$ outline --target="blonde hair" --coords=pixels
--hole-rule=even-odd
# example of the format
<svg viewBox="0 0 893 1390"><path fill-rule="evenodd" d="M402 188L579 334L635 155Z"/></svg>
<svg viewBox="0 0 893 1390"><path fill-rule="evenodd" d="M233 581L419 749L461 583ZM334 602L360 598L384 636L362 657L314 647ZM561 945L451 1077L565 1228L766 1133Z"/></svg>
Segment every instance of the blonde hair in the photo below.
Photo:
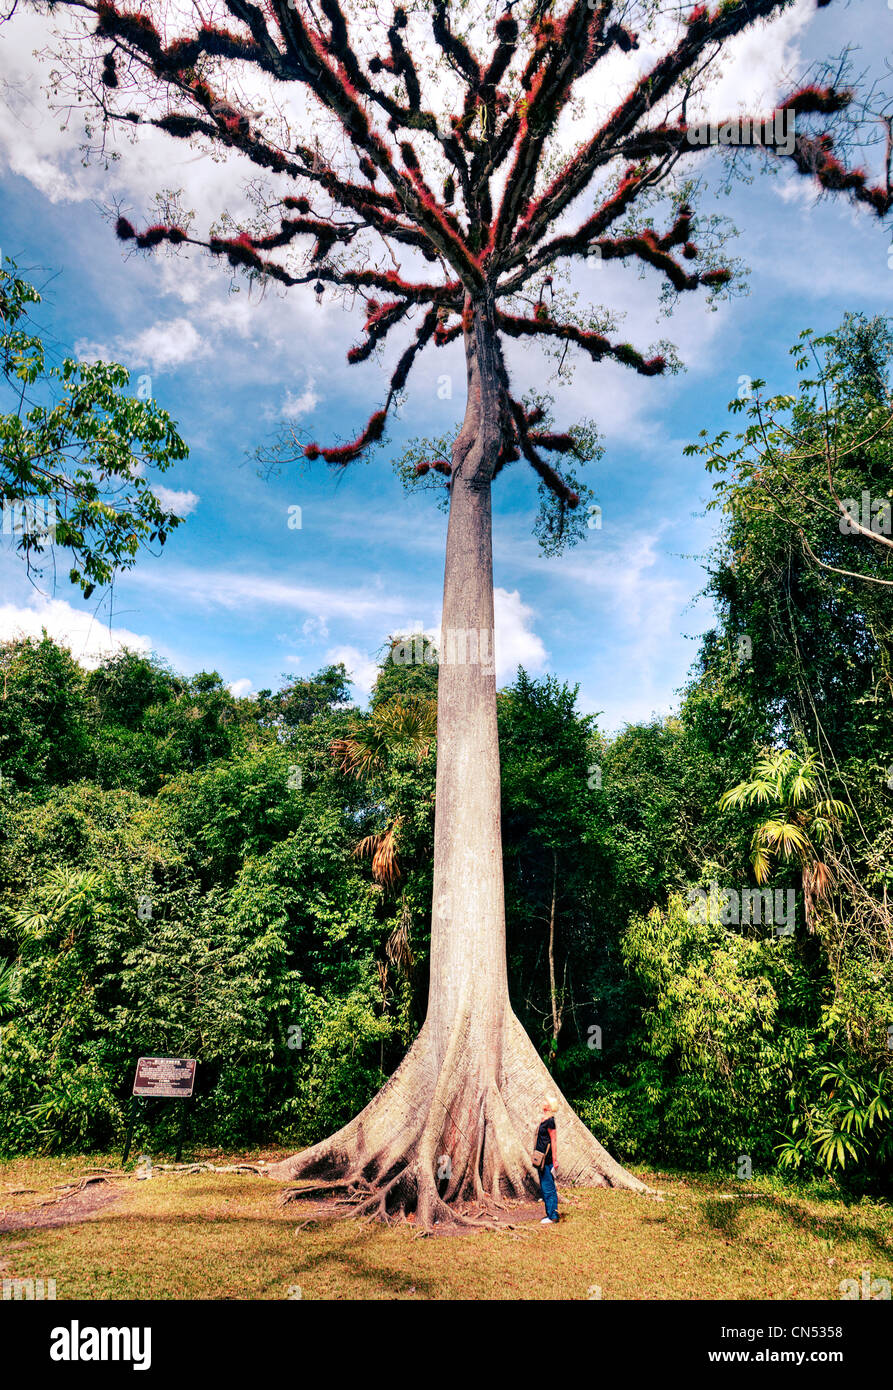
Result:
<svg viewBox="0 0 893 1390"><path fill-rule="evenodd" d="M542 1108L544 1112L554 1116L557 1109L557 1100L553 1097L545 1097Z"/></svg>

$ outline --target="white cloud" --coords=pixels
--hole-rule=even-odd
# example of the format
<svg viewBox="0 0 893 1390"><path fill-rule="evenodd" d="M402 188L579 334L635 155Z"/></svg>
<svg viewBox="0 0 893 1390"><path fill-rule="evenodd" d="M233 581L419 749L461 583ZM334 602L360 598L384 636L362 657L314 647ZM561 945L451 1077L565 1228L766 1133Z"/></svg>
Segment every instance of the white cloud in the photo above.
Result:
<svg viewBox="0 0 893 1390"><path fill-rule="evenodd" d="M37 598L27 605L19 606L11 603L0 605L0 641L25 636L39 639L44 628L50 637L70 650L73 656L85 667L92 669L106 657L125 647L144 653L152 651L150 638L119 627L111 629L100 622L88 611L76 609L65 601Z"/></svg>
<svg viewBox="0 0 893 1390"><path fill-rule="evenodd" d="M324 640L329 637L329 629L325 617L320 616L316 618L310 618L305 621L302 627L302 631L303 635L309 637L317 635Z"/></svg>
<svg viewBox="0 0 893 1390"><path fill-rule="evenodd" d="M387 617L405 612L406 602L399 597L377 592L366 585L362 589L345 587L340 589L289 584L263 575L184 567L157 567L136 569L128 575L128 583L149 590L175 595L180 602L204 609L218 607L230 610L248 608L255 612L263 608L296 609L319 619L345 618L372 625L377 633Z"/></svg>
<svg viewBox="0 0 893 1390"><path fill-rule="evenodd" d="M71 13L49 16L20 8L3 30L4 68L3 98L0 102L0 163L27 179L53 203L70 203L93 198L105 205L109 199L109 169L100 157L84 164L80 147L97 142L86 135L87 109L63 108L64 96L57 97L60 106L53 110L47 92L51 72L56 65L53 53L82 46L87 20L73 23ZM149 207L159 189L189 186L189 205L202 216L209 212L215 217L223 207L235 208L239 179L233 172L245 163L231 153L221 159L198 156L187 142L176 142L160 131L141 128L136 141L131 144L132 129L115 143L117 190L139 206Z"/></svg>
<svg viewBox="0 0 893 1390"><path fill-rule="evenodd" d="M563 576L584 603L591 627L615 654L611 667L600 674L596 694L588 693L581 698L583 708L603 711L602 727L617 729L627 721L648 720L654 712L667 708L667 691L680 683L686 667L679 668L680 658L686 659L678 640L684 613L688 622L708 626L710 608L706 600L692 601L690 578L684 571L667 574L661 550L671 523L657 523L650 532L627 535L612 543L607 537L591 556L575 555L562 558Z"/></svg>
<svg viewBox="0 0 893 1390"><path fill-rule="evenodd" d="M249 695L253 688L253 683L251 679L246 677L233 681L228 684L228 688L230 692L234 697L239 698Z"/></svg>
<svg viewBox="0 0 893 1390"><path fill-rule="evenodd" d="M74 344L74 355L77 361L83 364L91 365L101 361L107 362L113 359L113 351L106 345L84 339L77 339Z"/></svg>
<svg viewBox="0 0 893 1390"><path fill-rule="evenodd" d="M48 117L46 101L41 87L46 78L47 66L34 56L34 50L45 45L49 35L45 17L20 12L12 24L4 26L4 87L0 110L0 154L12 172L26 178L53 203L86 196L84 171L78 172L76 154L77 140L65 122Z"/></svg>
<svg viewBox="0 0 893 1390"><path fill-rule="evenodd" d="M498 587L494 589L495 625L495 659L497 683L513 678L519 665L524 667L530 674L542 671L546 663L546 650L540 638L531 628L534 610L522 602L519 591L510 592Z"/></svg>
<svg viewBox="0 0 893 1390"><path fill-rule="evenodd" d="M711 114L720 117L744 108L754 112L769 111L783 92L787 95L790 73L801 66L800 41L816 14L814 0L798 0L790 8L780 13L769 23L750 26L729 44L720 76L710 90L708 106Z"/></svg>
<svg viewBox="0 0 893 1390"><path fill-rule="evenodd" d="M368 697L378 676L378 663L353 646L345 645L330 649L325 655L326 664L343 663L356 690L364 697Z"/></svg>
<svg viewBox="0 0 893 1390"><path fill-rule="evenodd" d="M294 420L313 411L319 403L320 398L315 389L315 384L312 377L308 377L306 385L300 395L294 396L288 391L280 413L287 419Z"/></svg>
<svg viewBox="0 0 893 1390"><path fill-rule="evenodd" d="M157 322L130 339L118 337L111 346L81 338L76 341L73 348L78 361L89 363L114 360L133 367L150 365L155 371L162 372L204 354L208 350L207 345L190 320L181 317L165 322Z"/></svg>
<svg viewBox="0 0 893 1390"><path fill-rule="evenodd" d="M201 499L198 495L191 491L178 491L159 485L151 489L160 504L166 511L171 511L183 517L192 515Z"/></svg>
<svg viewBox="0 0 893 1390"><path fill-rule="evenodd" d="M179 365L196 357L206 350L206 345L190 320L181 317L165 322L158 322L142 332L120 348L135 365L151 365L155 370L160 371Z"/></svg>
<svg viewBox="0 0 893 1390"><path fill-rule="evenodd" d="M789 172L773 179L771 189L782 202L810 211L819 203L823 191L816 182L794 172Z"/></svg>

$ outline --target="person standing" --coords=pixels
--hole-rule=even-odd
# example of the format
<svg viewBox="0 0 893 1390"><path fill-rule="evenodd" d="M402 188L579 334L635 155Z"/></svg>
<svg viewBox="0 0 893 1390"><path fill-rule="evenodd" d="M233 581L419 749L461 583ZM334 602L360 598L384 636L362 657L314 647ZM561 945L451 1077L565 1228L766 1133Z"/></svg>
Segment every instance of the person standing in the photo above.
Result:
<svg viewBox="0 0 893 1390"><path fill-rule="evenodd" d="M554 1173L557 1162L557 1132L554 1118L557 1104L551 1096L544 1101L535 1146L535 1151L544 1155L544 1159L539 1169L541 1191L546 1213L540 1224L556 1224L559 1220L557 1192L555 1182Z"/></svg>

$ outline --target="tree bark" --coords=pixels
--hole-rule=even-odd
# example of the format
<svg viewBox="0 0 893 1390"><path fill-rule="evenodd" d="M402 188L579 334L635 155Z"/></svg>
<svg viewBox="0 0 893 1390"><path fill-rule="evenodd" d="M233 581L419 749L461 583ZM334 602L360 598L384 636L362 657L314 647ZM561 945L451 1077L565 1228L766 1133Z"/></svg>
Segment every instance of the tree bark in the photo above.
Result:
<svg viewBox="0 0 893 1390"><path fill-rule="evenodd" d="M557 916L557 851L553 851L553 872L549 927L549 967L553 1033L553 1041L556 1048L562 1020L559 1014L557 998L555 971L555 939Z"/></svg>
<svg viewBox="0 0 893 1390"><path fill-rule="evenodd" d="M462 1207L473 1201L485 1212L506 1196L539 1196L539 1184L530 1156L544 1096L556 1098L564 1181L649 1190L608 1155L561 1097L549 1072L511 1009L507 987L499 755L496 707L491 505L491 482L502 439L499 349L489 304L466 305L467 409L453 452L439 659L434 873L428 1010L423 1028L401 1065L361 1114L331 1138L265 1170L273 1178L319 1178L342 1189L357 1211L386 1218L392 1213L415 1211L418 1224L473 1220Z"/></svg>

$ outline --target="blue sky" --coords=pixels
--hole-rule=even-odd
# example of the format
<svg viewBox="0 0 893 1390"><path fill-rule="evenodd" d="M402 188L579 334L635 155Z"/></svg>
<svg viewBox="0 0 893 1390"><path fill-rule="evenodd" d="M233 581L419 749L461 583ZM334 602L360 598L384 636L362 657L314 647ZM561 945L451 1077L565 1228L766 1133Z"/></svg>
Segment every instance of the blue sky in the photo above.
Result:
<svg viewBox="0 0 893 1390"><path fill-rule="evenodd" d="M105 595L85 603L65 580L35 591L5 539L0 550L0 635L46 627L87 661L120 641L156 650L181 670L216 669L240 693L277 684L284 672L305 676L331 660L345 660L363 700L387 635L417 624L438 626L446 519L427 493L406 497L389 464L408 437L446 432L461 414L464 373L459 347L430 352L410 381L408 400L384 450L335 478L323 466L262 481L246 455L288 419L322 443L353 436L383 395L384 368L373 362L348 369L343 354L359 337L361 316L302 291L285 296L232 293L229 272L202 256L128 257L100 211L118 198L137 225L150 221L153 190L184 187L199 222L239 203L242 170L197 158L188 147L160 141L126 150L110 171L81 165L76 131L62 132L40 92L32 50L45 40L45 22L29 15L13 22L3 39L12 84L0 109L0 248L46 289L38 318L66 350L115 358L151 380L152 394L178 421L191 455L163 478L191 514L158 558L146 556ZM703 510L711 488L702 463L681 453L703 427L713 433L730 422L726 409L742 375L763 377L780 390L794 379L788 349L803 327L829 330L847 310L893 313L890 236L875 219L843 202L816 201L804 181L760 176L704 207L731 216L741 233L734 251L751 267L750 294L709 312L701 295L688 295L670 321L657 317L657 277L614 265L575 271L574 289L626 314L622 335L642 347L665 335L677 343L688 371L670 380L643 379L617 367L580 361L572 384L559 393L555 418L563 425L590 415L602 429L605 457L586 472L602 510L602 527L562 558L543 559L532 536L537 480L521 463L503 472L494 490L498 676L509 680L518 663L580 685L580 704L610 730L672 709L711 613L697 597L717 517ZM756 94L771 102L784 73L800 73L813 56L861 39L870 63L880 25L893 35L893 11L868 5L813 10L797 4L780 24L749 41L723 78L725 111ZM518 387L544 383L550 365L528 346L508 358ZM438 397L438 377L452 376L453 400ZM288 528L288 508L301 507L302 529Z"/></svg>

